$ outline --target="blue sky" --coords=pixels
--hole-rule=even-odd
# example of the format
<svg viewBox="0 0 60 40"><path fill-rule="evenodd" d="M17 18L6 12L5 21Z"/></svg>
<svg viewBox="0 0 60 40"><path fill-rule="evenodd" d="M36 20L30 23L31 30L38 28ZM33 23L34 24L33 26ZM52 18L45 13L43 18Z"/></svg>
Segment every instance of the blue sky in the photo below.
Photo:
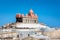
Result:
<svg viewBox="0 0 60 40"><path fill-rule="evenodd" d="M31 8L33 9L34 13L38 15L38 22L42 22L46 24L51 27L60 27L60 0L0 0L0 26L5 25L3 24L11 23L17 21L15 19L15 15L18 13L23 14L21 13L26 14L27 14Z"/></svg>

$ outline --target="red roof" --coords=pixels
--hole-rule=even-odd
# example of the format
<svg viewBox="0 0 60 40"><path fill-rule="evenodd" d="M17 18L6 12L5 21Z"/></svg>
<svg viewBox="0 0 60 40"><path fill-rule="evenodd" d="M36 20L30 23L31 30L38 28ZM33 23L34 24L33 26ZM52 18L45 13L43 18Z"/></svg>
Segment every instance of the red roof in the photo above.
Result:
<svg viewBox="0 0 60 40"><path fill-rule="evenodd" d="M38 17L34 14L32 8L29 12L28 16L29 16L33 18L37 18Z"/></svg>
<svg viewBox="0 0 60 40"><path fill-rule="evenodd" d="M20 18L22 16L20 14L16 14L16 18Z"/></svg>
<svg viewBox="0 0 60 40"><path fill-rule="evenodd" d="M26 15L26 16L34 18L38 18L37 17L34 13L32 9L28 12L30 13ZM17 14L16 17L17 18L25 17L24 14L19 15L21 14Z"/></svg>

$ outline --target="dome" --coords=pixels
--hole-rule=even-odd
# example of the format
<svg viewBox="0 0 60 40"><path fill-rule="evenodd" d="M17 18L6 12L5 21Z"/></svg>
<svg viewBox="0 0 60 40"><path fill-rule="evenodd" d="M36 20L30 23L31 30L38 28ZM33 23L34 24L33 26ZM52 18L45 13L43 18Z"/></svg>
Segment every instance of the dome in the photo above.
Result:
<svg viewBox="0 0 60 40"><path fill-rule="evenodd" d="M33 10L31 8L29 12L32 13L33 13Z"/></svg>
<svg viewBox="0 0 60 40"><path fill-rule="evenodd" d="M16 14L16 18L20 18L22 16L20 14Z"/></svg>

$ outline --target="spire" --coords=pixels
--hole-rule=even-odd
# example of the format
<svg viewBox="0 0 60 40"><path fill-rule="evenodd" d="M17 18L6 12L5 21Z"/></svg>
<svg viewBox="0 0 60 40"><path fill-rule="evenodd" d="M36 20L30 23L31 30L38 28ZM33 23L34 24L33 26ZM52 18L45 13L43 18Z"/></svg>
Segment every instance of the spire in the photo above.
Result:
<svg viewBox="0 0 60 40"><path fill-rule="evenodd" d="M33 10L31 8L29 12L32 13L33 13Z"/></svg>
<svg viewBox="0 0 60 40"><path fill-rule="evenodd" d="M32 17L36 16L35 15L32 9L30 9L29 12L28 16Z"/></svg>

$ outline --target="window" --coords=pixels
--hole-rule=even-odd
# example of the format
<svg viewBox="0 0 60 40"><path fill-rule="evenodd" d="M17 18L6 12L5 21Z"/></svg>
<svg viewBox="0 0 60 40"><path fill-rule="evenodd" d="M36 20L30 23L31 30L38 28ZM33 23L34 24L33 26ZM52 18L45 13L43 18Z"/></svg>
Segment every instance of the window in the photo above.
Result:
<svg viewBox="0 0 60 40"><path fill-rule="evenodd" d="M27 19L26 22L27 24Z"/></svg>
<svg viewBox="0 0 60 40"><path fill-rule="evenodd" d="M36 23L36 20L34 20L34 23Z"/></svg>
<svg viewBox="0 0 60 40"><path fill-rule="evenodd" d="M16 21L18 22L22 22L22 18L17 18Z"/></svg>

